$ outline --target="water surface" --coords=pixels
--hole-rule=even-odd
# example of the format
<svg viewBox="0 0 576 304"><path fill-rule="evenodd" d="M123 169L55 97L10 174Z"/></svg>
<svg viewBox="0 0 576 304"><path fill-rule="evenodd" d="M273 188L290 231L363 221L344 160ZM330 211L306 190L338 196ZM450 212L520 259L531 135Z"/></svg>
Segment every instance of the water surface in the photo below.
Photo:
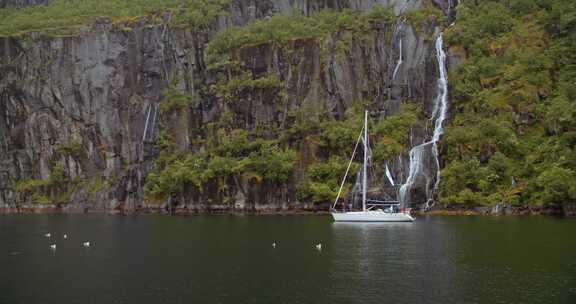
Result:
<svg viewBox="0 0 576 304"><path fill-rule="evenodd" d="M412 223L384 224L370 223L341 224L332 222L327 216L204 216L174 217L155 215L123 216L97 215L1 215L0 220L0 303L294 303L576 303L576 221L541 217L510 217L496 218L474 217L423 217ZM91 241L89 249L82 246L83 241ZM322 251L315 250L316 243L322 243ZM50 244L57 244L57 250L50 250ZM49 239L43 235L48 232L53 236Z"/></svg>

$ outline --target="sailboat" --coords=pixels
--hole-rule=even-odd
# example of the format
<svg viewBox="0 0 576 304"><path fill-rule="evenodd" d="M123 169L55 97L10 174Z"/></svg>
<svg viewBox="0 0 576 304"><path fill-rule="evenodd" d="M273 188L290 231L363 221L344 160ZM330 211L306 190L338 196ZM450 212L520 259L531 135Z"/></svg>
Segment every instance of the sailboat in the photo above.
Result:
<svg viewBox="0 0 576 304"><path fill-rule="evenodd" d="M368 111L365 111L365 116L364 125L357 141L345 174L342 180L339 191L331 210L334 221L339 222L413 222L415 218L410 215L410 209L400 208L400 202L396 201L387 201L367 199L368 186L368 182L367 178L368 174L369 150L368 135ZM361 185L362 189L362 210L355 211L351 210L346 211L344 203L342 210L337 210L336 208L350 168L355 156L359 143L362 139L363 144L364 156L362 169L361 173L362 181Z"/></svg>

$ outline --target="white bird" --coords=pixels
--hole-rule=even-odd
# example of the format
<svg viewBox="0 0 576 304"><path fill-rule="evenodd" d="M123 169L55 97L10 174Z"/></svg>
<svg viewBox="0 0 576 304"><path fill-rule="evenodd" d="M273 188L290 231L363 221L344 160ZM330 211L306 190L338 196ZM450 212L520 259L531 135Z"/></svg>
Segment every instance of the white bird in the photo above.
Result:
<svg viewBox="0 0 576 304"><path fill-rule="evenodd" d="M50 235L52 234L49 233L45 234L45 236L46 237L50 238L52 236Z"/></svg>
<svg viewBox="0 0 576 304"><path fill-rule="evenodd" d="M52 244L51 246L50 244L50 248L54 250L56 249L56 244Z"/></svg>
<svg viewBox="0 0 576 304"><path fill-rule="evenodd" d="M67 234L64 234L63 238L64 236L64 239L67 239Z"/></svg>
<svg viewBox="0 0 576 304"><path fill-rule="evenodd" d="M276 243L274 241L272 244L272 247L276 248L274 247L276 247Z"/></svg>
<svg viewBox="0 0 576 304"><path fill-rule="evenodd" d="M89 247L90 246L90 242L84 242L83 245L85 247Z"/></svg>
<svg viewBox="0 0 576 304"><path fill-rule="evenodd" d="M317 250L321 250L322 248L322 246L320 242L319 244L318 244L315 246Z"/></svg>

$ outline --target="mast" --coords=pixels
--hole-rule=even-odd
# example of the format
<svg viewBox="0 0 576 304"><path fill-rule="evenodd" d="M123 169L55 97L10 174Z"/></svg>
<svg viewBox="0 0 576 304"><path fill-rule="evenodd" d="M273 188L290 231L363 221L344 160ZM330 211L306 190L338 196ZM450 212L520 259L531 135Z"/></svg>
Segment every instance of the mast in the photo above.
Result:
<svg viewBox="0 0 576 304"><path fill-rule="evenodd" d="M363 211L366 211L366 204L367 182L367 169L368 147L368 112L366 109L365 114L364 135L364 152L363 173L363 178L362 187L363 185L362 201Z"/></svg>

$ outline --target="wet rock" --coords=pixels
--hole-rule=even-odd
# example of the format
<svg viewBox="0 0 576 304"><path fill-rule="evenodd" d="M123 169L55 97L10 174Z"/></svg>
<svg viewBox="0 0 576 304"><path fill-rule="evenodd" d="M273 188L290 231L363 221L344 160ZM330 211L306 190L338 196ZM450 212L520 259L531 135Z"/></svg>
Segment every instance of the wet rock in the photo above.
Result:
<svg viewBox="0 0 576 304"><path fill-rule="evenodd" d="M562 205L563 209L563 215L570 217L576 217L576 204L564 204Z"/></svg>

